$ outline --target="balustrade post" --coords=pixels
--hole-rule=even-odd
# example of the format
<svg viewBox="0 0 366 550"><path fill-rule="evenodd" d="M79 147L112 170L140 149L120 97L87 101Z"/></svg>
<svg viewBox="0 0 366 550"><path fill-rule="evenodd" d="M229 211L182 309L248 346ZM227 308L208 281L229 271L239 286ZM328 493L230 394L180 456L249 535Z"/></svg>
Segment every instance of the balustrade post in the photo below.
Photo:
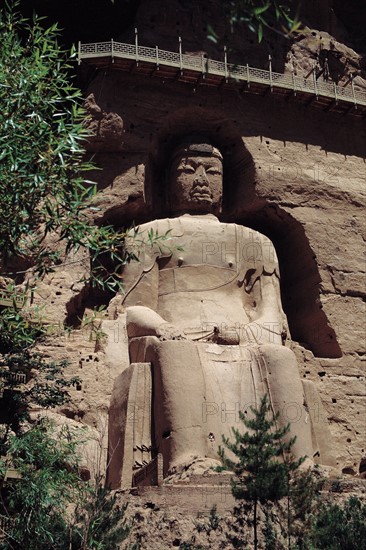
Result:
<svg viewBox="0 0 366 550"><path fill-rule="evenodd" d="M77 59L78 61L78 65L80 65L81 61L81 43L79 40L78 45L78 55Z"/></svg>
<svg viewBox="0 0 366 550"><path fill-rule="evenodd" d="M334 93L336 104L338 104L337 88L336 84L335 83L334 81L333 83L334 89Z"/></svg>
<svg viewBox="0 0 366 550"><path fill-rule="evenodd" d="M351 85L353 97L354 105L355 109L357 109L357 103L355 94L353 78L353 74L349 75L351 76Z"/></svg>
<svg viewBox="0 0 366 550"><path fill-rule="evenodd" d="M294 94L295 97L296 95L296 85L294 73L292 73L292 79Z"/></svg>
<svg viewBox="0 0 366 550"><path fill-rule="evenodd" d="M272 58L270 54L269 56L269 68L270 82L270 86L271 92L273 91L273 87L272 74Z"/></svg>
<svg viewBox="0 0 366 550"><path fill-rule="evenodd" d="M114 63L114 42L112 37L111 42L111 53L112 63Z"/></svg>
<svg viewBox="0 0 366 550"><path fill-rule="evenodd" d="M136 27L135 29L135 54L136 66L138 66L139 57L138 50L138 31Z"/></svg>
<svg viewBox="0 0 366 550"><path fill-rule="evenodd" d="M314 88L314 92L316 96L316 99L318 99L318 92L316 76L316 60L314 63L313 74Z"/></svg>
<svg viewBox="0 0 366 550"><path fill-rule="evenodd" d="M250 87L250 77L249 66L247 62L246 66L247 78L247 83L249 89Z"/></svg>
<svg viewBox="0 0 366 550"><path fill-rule="evenodd" d="M224 57L225 75L225 79L227 83L228 81L228 67L227 52L227 48L225 44L224 49Z"/></svg>
<svg viewBox="0 0 366 550"><path fill-rule="evenodd" d="M156 46L156 69L159 70L159 53L158 46Z"/></svg>
<svg viewBox="0 0 366 550"><path fill-rule="evenodd" d="M203 54L201 55L202 67L202 78L205 78L205 59Z"/></svg>
<svg viewBox="0 0 366 550"><path fill-rule="evenodd" d="M179 43L179 52L180 66L180 70L181 76L183 73L183 68L182 51L182 40L180 36L178 37Z"/></svg>

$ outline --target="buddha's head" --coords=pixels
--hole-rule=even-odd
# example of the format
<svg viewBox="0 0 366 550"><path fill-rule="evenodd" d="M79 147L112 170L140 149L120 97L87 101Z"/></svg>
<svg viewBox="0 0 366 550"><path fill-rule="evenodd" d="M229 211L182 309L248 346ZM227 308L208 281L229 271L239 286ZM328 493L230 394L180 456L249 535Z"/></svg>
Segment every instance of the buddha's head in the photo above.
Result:
<svg viewBox="0 0 366 550"><path fill-rule="evenodd" d="M207 138L200 136L193 136L185 139L173 152L170 163L168 190L169 205L172 213L219 213L221 209L223 186L223 173L222 156L219 150L206 140Z"/></svg>

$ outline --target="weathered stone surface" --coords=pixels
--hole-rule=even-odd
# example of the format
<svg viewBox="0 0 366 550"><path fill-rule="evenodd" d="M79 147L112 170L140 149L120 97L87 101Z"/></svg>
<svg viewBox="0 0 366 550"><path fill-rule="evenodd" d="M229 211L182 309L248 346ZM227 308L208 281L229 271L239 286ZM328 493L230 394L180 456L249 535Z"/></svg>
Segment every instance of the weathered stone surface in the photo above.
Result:
<svg viewBox="0 0 366 550"><path fill-rule="evenodd" d="M133 494L117 493L121 503L128 501L127 516L132 522L132 531L128 543L137 540L143 549L160 550L163 544L168 547L177 547L184 544L191 545L204 549L233 549L239 546L253 548L253 534L251 529L244 529L235 525L236 520L232 512L235 503L232 498L229 476L221 474L217 475L201 475L193 475L188 483L175 479L161 487L145 487L134 490ZM351 496L358 496L364 503L366 492L365 480L352 478L348 476L347 480L329 479L327 486L336 502L342 503ZM259 546L265 545L262 529L259 528ZM264 526L264 516L260 511L259 522L260 527ZM216 505L216 512L210 520L213 505ZM274 506L271 511L277 516L278 508ZM286 501L281 503L285 510L287 505ZM329 496L324 490L324 499ZM240 516L242 520L244 515L242 510ZM127 544L122 547L128 548Z"/></svg>
<svg viewBox="0 0 366 550"><path fill-rule="evenodd" d="M108 150L110 150L112 142L114 148L119 151L123 146L123 121L119 115L113 112L105 112L97 105L93 92L87 96L84 103L84 107L88 115L85 122L87 127L94 135L89 139L88 150L103 150L103 146L108 142Z"/></svg>
<svg viewBox="0 0 366 550"><path fill-rule="evenodd" d="M296 41L287 55L286 70L296 75L300 75L306 78L313 77L313 70L320 81L333 81L341 84L350 85L350 78L354 78L355 89L366 89L365 71L363 69L363 63L362 56L358 54L352 49L344 44L339 42L332 36L326 32L308 28Z"/></svg>
<svg viewBox="0 0 366 550"><path fill-rule="evenodd" d="M366 230L364 212L366 194L364 157L366 142L365 123L357 118L322 111L315 100L312 106L301 105L291 98L280 100L268 94L263 97L228 87L213 89L198 84L194 86L114 71L112 66L106 71L96 71L86 93L89 127L95 134L87 147L102 170L91 175L99 184L92 215L95 223L112 223L120 227L168 217L163 202L166 161L175 139L192 132L204 133L223 151L225 200L220 221L241 224L266 235L274 243L280 264L282 300L302 377L314 382L321 397L334 442L333 452L340 469L351 468L357 473L366 450L365 435L364 363L365 353L365 248ZM63 328L65 322L74 325L86 307L93 307L83 286L78 282L90 265L84 257L81 263L57 268L56 272L38 285L35 302L45 306L44 317L62 325L62 334L52 334L43 349L53 359L70 358L69 375L78 374L82 379L81 389L72 389L72 404L60 411L65 415L96 428L100 414L105 421L115 378L128 366L127 346L119 355L119 339L127 340L126 328L121 315L122 306L113 302L109 307L110 317L101 328L109 335L95 353L95 338L86 330L77 330L69 338ZM177 36L182 35L184 51L207 52L213 58L222 59L222 48L204 40L206 19L221 19L215 27L221 34L223 20L218 2L210 2L204 15L204 3L192 3L192 10L182 10L175 1L167 0L165 10L160 1L142 2L137 21L140 43L177 51ZM296 70L303 75L312 68L319 42L319 30L314 35L301 36L292 47L275 36L258 46L254 35L240 35L240 49L230 54L231 60L267 68L269 51L273 58L273 69L279 71ZM309 3L306 23L316 20L323 39L323 50L330 50L331 35L335 51L341 54L334 69L340 82L345 84L350 73L355 73L355 84L363 88L365 76L360 55L341 41L346 34L330 15L329 2Z"/></svg>

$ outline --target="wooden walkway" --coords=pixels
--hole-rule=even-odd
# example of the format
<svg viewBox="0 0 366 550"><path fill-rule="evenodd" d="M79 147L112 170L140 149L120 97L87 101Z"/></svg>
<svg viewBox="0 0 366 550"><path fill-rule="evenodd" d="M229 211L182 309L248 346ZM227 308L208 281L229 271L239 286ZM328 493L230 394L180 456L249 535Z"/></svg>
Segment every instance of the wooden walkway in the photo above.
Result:
<svg viewBox="0 0 366 550"><path fill-rule="evenodd" d="M218 87L230 85L237 86L244 93L251 93L263 95L270 93L300 102L306 105L313 105L321 108L326 111L333 111L361 117L366 116L366 92L356 90L352 78L347 86L338 86L332 82L318 82L315 76L315 71L307 78L299 77L292 74L284 74L251 67L247 65L236 65L227 62L226 51L224 61L216 61L200 55L189 55L182 53L181 42L179 42L179 53L154 48L139 46L136 39L136 44L120 43L114 41L84 44L78 43L78 62L86 62L98 67L104 68L109 67L129 72L139 73L151 77L158 77L192 84L193 86L204 85Z"/></svg>

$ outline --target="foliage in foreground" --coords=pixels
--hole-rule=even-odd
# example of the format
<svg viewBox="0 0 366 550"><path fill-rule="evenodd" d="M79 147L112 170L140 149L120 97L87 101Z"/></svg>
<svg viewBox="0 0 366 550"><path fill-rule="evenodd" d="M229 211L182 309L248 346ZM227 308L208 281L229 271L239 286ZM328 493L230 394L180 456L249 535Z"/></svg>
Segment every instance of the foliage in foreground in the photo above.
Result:
<svg viewBox="0 0 366 550"><path fill-rule="evenodd" d="M87 172L94 166L84 160L83 142L88 136L84 123L85 113L81 106L81 92L70 82L72 65L68 54L59 47L57 40L59 32L56 24L47 29L42 27L42 20L36 15L30 23L15 11L19 5L19 0L7 1L0 11L0 30L1 38L0 61L0 197L0 264L4 266L10 257L20 257L35 264L37 273L41 275L52 269L53 264L60 261L60 254L53 249L46 237L50 232L56 232L60 241L65 244L66 252L83 248L89 252L94 268L91 280L94 284L115 290L120 286L119 268L131 259L124 247L125 233L110 226L98 227L89 223L88 214L91 210L88 204L96 192L96 184L86 179ZM105 267L108 262L114 267L111 271Z"/></svg>
<svg viewBox="0 0 366 550"><path fill-rule="evenodd" d="M0 548L4 550L44 550L57 549L62 550L113 549L117 547L117 543L127 536L129 530L123 521L125 508L119 508L109 490L103 488L99 478L93 484L83 482L79 474L78 446L82 441L66 428L56 430L47 420L40 420L33 425L30 421L30 410L35 405L44 409L51 409L70 400L68 389L78 382L77 378L66 378L64 372L67 362L51 362L33 348L42 333L41 328L30 323L14 308L4 308L0 315L0 378L2 388L0 448L0 484L1 488L0 525L3 530ZM3 479L8 469L14 469L22 479ZM24 376L28 384L18 383L16 376Z"/></svg>
<svg viewBox="0 0 366 550"><path fill-rule="evenodd" d="M66 377L64 373L68 361L51 361L35 349L35 345L44 334L44 329L40 323L33 323L15 306L0 309L0 380L1 406L0 423L3 427L3 432L0 436L0 450L2 455L6 455L8 443L7 437L10 432L16 435L21 433L23 423L29 420L29 408L33 406L49 409L64 404L70 400L69 389L80 381L78 377Z"/></svg>
<svg viewBox="0 0 366 550"><path fill-rule="evenodd" d="M7 457L0 460L0 474L2 478L9 467L15 468L22 479L7 480L2 488L1 515L5 522L4 537L0 544L2 550L53 550L113 550L128 535L129 529L123 522L125 507L119 508L116 504L116 498L98 482L94 485L81 481L78 469L77 446L79 442L73 433L65 428L58 431L47 420L41 420L18 437L10 436Z"/></svg>
<svg viewBox="0 0 366 550"><path fill-rule="evenodd" d="M352 496L343 504L331 503L320 507L320 509L314 518L311 531L309 536L311 547L318 550L352 550L356 549L361 550L366 550L366 504L356 497Z"/></svg>
<svg viewBox="0 0 366 550"><path fill-rule="evenodd" d="M110 491L98 482L95 487L89 489L86 499L77 506L75 514L75 522L72 532L72 549L83 549L112 550L117 548L118 544L128 536L130 529L123 520L127 505L120 507L116 503L117 498L115 494L111 495Z"/></svg>
<svg viewBox="0 0 366 550"><path fill-rule="evenodd" d="M26 548L30 550L48 548L52 545L62 548L66 538L67 528L66 511L69 503L74 501L77 495L82 489L77 473L77 464L75 450L75 444L67 439L67 434L61 431L59 439L55 440L48 435L47 425L43 421L36 426L26 431L23 435L11 436L6 461L1 465L4 473L7 463L17 470L23 477L19 480L7 481L3 493L2 514L12 519L9 523L3 548Z"/></svg>
<svg viewBox="0 0 366 550"><path fill-rule="evenodd" d="M293 0L284 3L278 0L223 0L223 6L230 24L232 32L237 31L239 26L243 24L248 27L251 31L257 34L258 42L262 41L265 31L272 31L287 37L295 32L300 28L301 24L298 17L298 12L293 16L291 12L294 4L297 5ZM219 37L211 27L209 37L216 43Z"/></svg>

